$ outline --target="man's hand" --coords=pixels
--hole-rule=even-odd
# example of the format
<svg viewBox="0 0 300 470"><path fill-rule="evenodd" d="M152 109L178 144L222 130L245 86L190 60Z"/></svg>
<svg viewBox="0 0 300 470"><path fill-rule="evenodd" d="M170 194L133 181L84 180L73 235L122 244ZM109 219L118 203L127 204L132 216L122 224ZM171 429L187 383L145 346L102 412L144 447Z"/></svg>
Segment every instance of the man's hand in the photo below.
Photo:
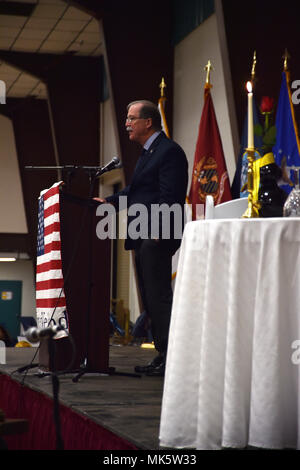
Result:
<svg viewBox="0 0 300 470"><path fill-rule="evenodd" d="M101 198L95 197L92 199L101 203L106 203L107 202L105 198Z"/></svg>

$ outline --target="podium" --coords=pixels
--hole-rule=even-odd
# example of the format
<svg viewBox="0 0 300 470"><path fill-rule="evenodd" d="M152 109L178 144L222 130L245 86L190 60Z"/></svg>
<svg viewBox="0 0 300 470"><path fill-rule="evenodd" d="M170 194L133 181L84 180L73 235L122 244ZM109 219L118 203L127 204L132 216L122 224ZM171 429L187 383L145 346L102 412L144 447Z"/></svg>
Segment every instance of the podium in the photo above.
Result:
<svg viewBox="0 0 300 470"><path fill-rule="evenodd" d="M110 324L109 320L110 304L110 284L111 244L109 239L103 240L98 239L96 233L96 226L100 219L96 214L97 202L81 198L61 191L60 199L61 250L62 256L62 267L65 285L64 286L69 324L69 332L75 346L75 355L69 338L65 337L53 341L55 352L54 360L50 362L48 347L48 339L41 340L39 354L39 366L48 370L65 371L73 357L72 370L77 370L81 367L86 367L88 372L94 372L109 373L109 342Z"/></svg>

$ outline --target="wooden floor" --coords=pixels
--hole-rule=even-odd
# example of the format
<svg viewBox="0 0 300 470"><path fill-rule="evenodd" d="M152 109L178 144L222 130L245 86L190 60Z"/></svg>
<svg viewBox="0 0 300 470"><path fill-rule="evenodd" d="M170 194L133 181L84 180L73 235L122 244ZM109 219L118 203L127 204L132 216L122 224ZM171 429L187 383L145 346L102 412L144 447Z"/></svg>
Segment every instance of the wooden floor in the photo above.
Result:
<svg viewBox="0 0 300 470"><path fill-rule="evenodd" d="M152 349L143 349L138 346L125 346L111 345L109 366L116 369L113 375L87 374L82 376L78 382L72 382L73 373L59 376L60 386L59 398L61 403L83 414L114 433L126 439L142 450L152 450L159 449L159 442L158 438L163 387L163 378L142 376L138 377L127 376L126 374L134 374L134 366L148 363L154 356L156 352ZM18 368L29 364L32 360L37 348L6 348L6 364L0 364L0 372L10 375L15 380L24 381L24 373L15 372ZM52 379L48 376L41 378L37 376L38 368L29 370L25 377L25 385L35 390L46 394L52 397ZM38 364L38 355L33 362Z"/></svg>

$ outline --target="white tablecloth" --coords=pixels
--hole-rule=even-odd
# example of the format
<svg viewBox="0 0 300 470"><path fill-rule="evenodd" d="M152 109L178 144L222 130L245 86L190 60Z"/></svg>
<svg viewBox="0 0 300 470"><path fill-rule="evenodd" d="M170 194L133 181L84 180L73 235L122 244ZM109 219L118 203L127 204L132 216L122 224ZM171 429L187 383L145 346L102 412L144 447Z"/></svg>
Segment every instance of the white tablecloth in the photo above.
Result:
<svg viewBox="0 0 300 470"><path fill-rule="evenodd" d="M179 260L172 314L160 429L160 445L179 448L216 449L223 447L244 447L248 445L269 448L300 448L300 229L300 219L234 219L191 222L186 225Z"/></svg>

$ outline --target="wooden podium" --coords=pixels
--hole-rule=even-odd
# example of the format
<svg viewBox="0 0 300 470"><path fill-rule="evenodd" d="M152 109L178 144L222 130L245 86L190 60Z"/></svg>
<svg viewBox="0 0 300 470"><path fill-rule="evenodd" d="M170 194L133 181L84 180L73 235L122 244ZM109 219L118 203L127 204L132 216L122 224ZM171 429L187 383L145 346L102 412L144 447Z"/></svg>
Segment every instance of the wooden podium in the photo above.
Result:
<svg viewBox="0 0 300 470"><path fill-rule="evenodd" d="M96 234L96 226L100 219L96 214L97 203L92 200L83 199L69 194L62 191L60 195L60 211L62 266L65 285L64 286L69 324L69 331L75 346L75 355L69 338L63 338L53 341L55 353L53 366L50 362L47 339L41 341L39 353L39 365L43 368L58 371L64 371L70 364L73 356L72 370L77 370L85 364L86 372L109 373L110 292L111 243L109 239L99 240Z"/></svg>

